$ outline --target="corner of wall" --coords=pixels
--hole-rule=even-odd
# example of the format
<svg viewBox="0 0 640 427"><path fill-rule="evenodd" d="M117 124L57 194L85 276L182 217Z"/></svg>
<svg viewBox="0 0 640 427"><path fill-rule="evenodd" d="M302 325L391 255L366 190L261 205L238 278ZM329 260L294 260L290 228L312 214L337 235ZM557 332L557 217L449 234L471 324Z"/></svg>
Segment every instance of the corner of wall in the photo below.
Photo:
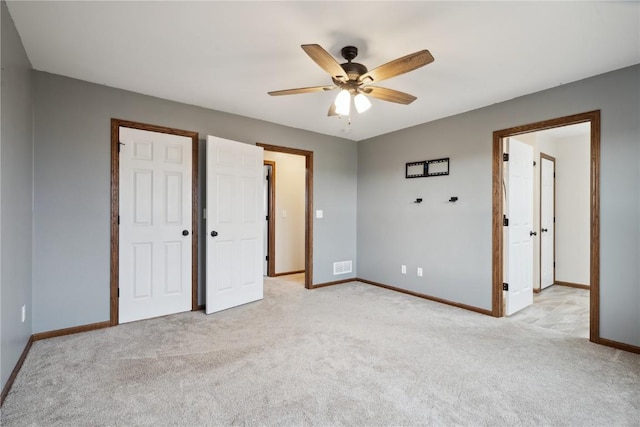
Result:
<svg viewBox="0 0 640 427"><path fill-rule="evenodd" d="M0 252L0 316L1 320L0 337L0 379L3 390L10 383L30 341L32 332L32 284L33 177L34 113L32 67L5 1L0 1L0 12L2 87L0 94L0 246L6 250Z"/></svg>

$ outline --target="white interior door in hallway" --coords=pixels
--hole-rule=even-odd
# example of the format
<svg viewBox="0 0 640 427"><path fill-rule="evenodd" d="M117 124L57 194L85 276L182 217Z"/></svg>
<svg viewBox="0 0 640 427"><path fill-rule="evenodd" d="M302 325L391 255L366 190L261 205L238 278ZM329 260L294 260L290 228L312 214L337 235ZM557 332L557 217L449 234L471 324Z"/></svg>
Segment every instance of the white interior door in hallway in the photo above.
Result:
<svg viewBox="0 0 640 427"><path fill-rule="evenodd" d="M508 285L505 301L505 315L510 315L532 304L533 300L533 239L537 233L533 231L533 147L513 138L508 138L507 147L509 158L505 163L507 183L506 211L509 225L504 229L508 236L504 262L506 269L505 275Z"/></svg>
<svg viewBox="0 0 640 427"><path fill-rule="evenodd" d="M119 189L119 322L121 323L192 310L192 138L125 127L120 127Z"/></svg>
<svg viewBox="0 0 640 427"><path fill-rule="evenodd" d="M555 174L555 159L542 153L541 152L540 163L541 167L540 206L540 284L542 290L554 284L555 280Z"/></svg>
<svg viewBox="0 0 640 427"><path fill-rule="evenodd" d="M269 220L271 198L272 184L272 170L273 166L269 164L264 164L263 177L264 177L263 188L264 221L263 240L263 251L264 255L263 260L263 275L268 277L269 273Z"/></svg>
<svg viewBox="0 0 640 427"><path fill-rule="evenodd" d="M258 300L263 299L263 231L264 223L263 148L216 137L207 136L207 207L206 230L207 235L206 256L206 313L208 314Z"/></svg>

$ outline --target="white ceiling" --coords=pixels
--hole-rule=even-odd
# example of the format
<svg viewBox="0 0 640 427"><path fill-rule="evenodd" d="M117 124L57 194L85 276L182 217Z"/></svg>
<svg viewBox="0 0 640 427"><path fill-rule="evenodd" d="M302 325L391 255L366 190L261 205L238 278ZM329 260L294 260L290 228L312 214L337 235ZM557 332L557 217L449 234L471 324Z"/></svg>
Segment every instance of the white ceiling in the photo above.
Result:
<svg viewBox="0 0 640 427"><path fill-rule="evenodd" d="M150 95L358 141L631 65L640 63L640 2L479 2L294 1L274 2L170 1L114 2L8 1L8 6L31 62L35 69ZM356 60L371 69L391 60L422 49L429 49L436 62L378 85L417 95L418 100L407 106L372 99L373 108L361 115L353 114L351 126L346 120L325 115L336 91L276 97L267 96L267 91L330 84L330 77L303 52L299 45L318 43L339 59L342 46L353 45L361 50Z"/></svg>

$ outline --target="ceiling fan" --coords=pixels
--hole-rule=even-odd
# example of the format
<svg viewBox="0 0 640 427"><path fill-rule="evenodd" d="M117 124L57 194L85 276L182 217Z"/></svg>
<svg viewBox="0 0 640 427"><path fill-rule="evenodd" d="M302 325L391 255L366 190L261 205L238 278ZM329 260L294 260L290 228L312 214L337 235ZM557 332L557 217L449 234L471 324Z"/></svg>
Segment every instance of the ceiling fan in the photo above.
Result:
<svg viewBox="0 0 640 427"><path fill-rule="evenodd" d="M396 90L370 85L409 72L433 62L434 58L428 50L422 50L405 56L384 64L370 71L363 64L352 62L358 54L358 49L353 46L347 46L341 49L341 55L348 62L340 64L323 48L317 44L300 45L308 56L332 77L333 85L308 87L267 92L272 96L289 95L342 89L330 107L328 112L329 116L339 115L348 117L352 96L356 109L360 113L365 111L372 105L366 96L386 101L407 105L417 99L415 96Z"/></svg>

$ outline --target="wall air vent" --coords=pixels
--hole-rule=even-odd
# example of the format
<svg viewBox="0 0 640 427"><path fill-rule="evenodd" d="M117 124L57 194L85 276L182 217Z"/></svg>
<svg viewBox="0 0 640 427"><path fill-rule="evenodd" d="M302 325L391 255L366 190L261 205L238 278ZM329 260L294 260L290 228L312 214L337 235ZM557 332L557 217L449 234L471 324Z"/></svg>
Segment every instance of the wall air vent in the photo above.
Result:
<svg viewBox="0 0 640 427"><path fill-rule="evenodd" d="M344 274L353 272L352 271L352 262L350 259L349 261L335 262L333 265L333 274L336 275Z"/></svg>

